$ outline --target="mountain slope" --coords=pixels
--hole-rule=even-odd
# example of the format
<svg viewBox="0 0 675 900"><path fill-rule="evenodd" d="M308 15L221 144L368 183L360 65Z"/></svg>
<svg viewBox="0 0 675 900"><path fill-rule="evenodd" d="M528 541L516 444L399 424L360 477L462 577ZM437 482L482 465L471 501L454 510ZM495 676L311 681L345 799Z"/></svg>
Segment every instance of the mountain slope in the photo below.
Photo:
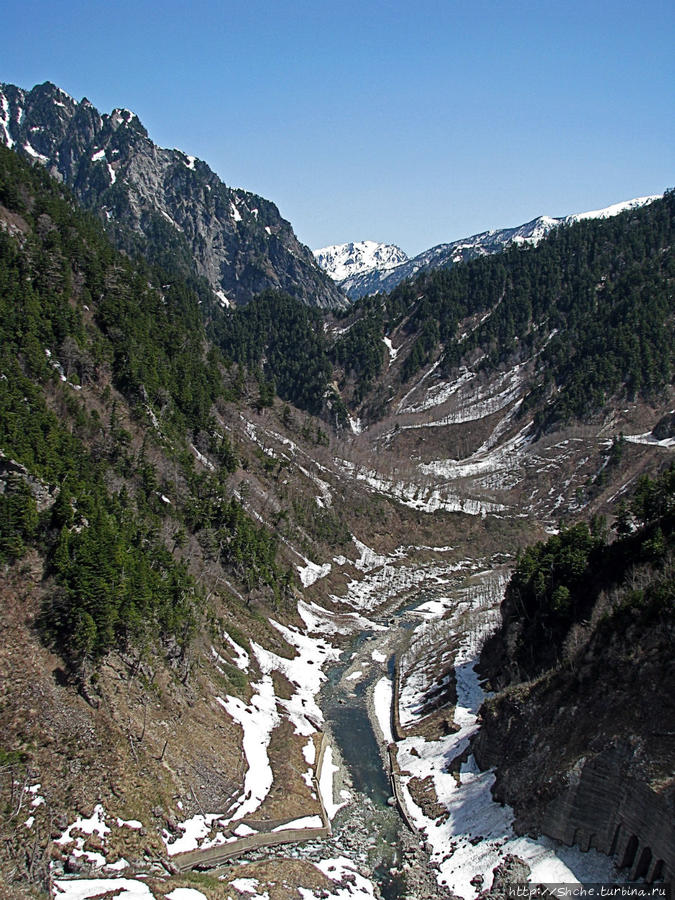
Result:
<svg viewBox="0 0 675 900"><path fill-rule="evenodd" d="M485 255L501 252L511 244L528 244L535 245L554 228L590 219L605 219L625 211L638 208L658 198L651 196L618 203L604 209L557 218L542 216L517 227L487 231L457 241L437 245L396 266L373 264L369 269L362 271L331 271L330 266L322 261L324 257L317 257L320 263L336 280L352 300L374 293L390 291L403 281L420 273L438 268L444 268ZM314 254L325 253L316 250ZM339 245L347 248L352 245Z"/></svg>
<svg viewBox="0 0 675 900"><path fill-rule="evenodd" d="M598 508L673 446L667 423L673 407L673 313L675 196L670 191L663 199L603 221L583 221L555 230L536 246L518 246L447 269L434 270L403 283L388 295L364 298L330 324L337 387L352 419L355 444L370 454L362 477L417 509L452 508L479 513L532 514L549 523Z"/></svg>
<svg viewBox="0 0 675 900"><path fill-rule="evenodd" d="M274 838L293 821L313 835L329 830L319 791L323 718L316 702L325 663L336 660L352 632L372 626L349 593L375 568L398 577L400 588L447 560L448 547L431 548L440 527L466 556L467 537L483 530L479 520L462 529L449 517L418 523L415 513L365 492L342 466L347 448L329 438L320 421L278 402L244 367L227 361L207 339L198 294L182 281L114 250L96 218L78 207L66 187L0 146L0 599L4 612L0 651L0 895L18 899L52 896L53 880L65 875L149 875L155 897L187 884L176 874L182 851L217 847L256 833ZM320 871L307 861L280 860L271 852L264 861L271 883L295 873L301 887L324 885ZM376 576L365 586L363 607L390 600ZM296 327L316 326L318 313L285 296L302 312ZM265 295L232 316L259 314L264 327ZM228 890L214 877L203 895L215 900ZM408 545L413 527L421 548Z"/></svg>
<svg viewBox="0 0 675 900"><path fill-rule="evenodd" d="M247 303L253 295L269 288L284 289L312 306L341 307L347 302L333 283L317 266L309 249L298 242L289 223L283 219L273 203L247 191L227 187L205 163L178 150L157 148L135 114L122 108L102 116L86 98L78 103L49 81L28 91L9 84L0 84L0 141L26 158L41 164L71 187L82 204L100 215L119 245L185 274L193 273L206 279L224 306Z"/></svg>

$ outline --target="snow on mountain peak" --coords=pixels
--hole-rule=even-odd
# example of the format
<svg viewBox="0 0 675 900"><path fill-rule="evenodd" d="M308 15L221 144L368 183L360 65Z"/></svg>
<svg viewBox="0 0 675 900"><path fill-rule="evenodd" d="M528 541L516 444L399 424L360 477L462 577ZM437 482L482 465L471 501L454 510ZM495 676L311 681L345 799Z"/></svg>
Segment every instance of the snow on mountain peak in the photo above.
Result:
<svg viewBox="0 0 675 900"><path fill-rule="evenodd" d="M395 245L380 243L373 241L368 240L357 242L353 242L325 247L313 251L318 263L334 281L341 281L348 277L360 274L373 269L384 271L395 267L408 260L407 254Z"/></svg>
<svg viewBox="0 0 675 900"><path fill-rule="evenodd" d="M604 219L612 217L619 214L624 211L638 208L659 199L663 195L651 195L617 203L602 209L571 215L565 218L565 222L575 222L590 219Z"/></svg>
<svg viewBox="0 0 675 900"><path fill-rule="evenodd" d="M637 198L614 204L606 208L562 217L540 216L517 227L488 230L457 241L437 245L408 260L403 253L399 262L392 255L383 266L376 255L382 252L379 248L398 250L395 246L364 242L343 244L314 251L317 261L353 300L370 293L389 291L406 278L413 277L419 272L449 266L481 256L499 252L511 245L536 245L555 228L584 220L609 218L627 210L632 210L651 203L662 195Z"/></svg>

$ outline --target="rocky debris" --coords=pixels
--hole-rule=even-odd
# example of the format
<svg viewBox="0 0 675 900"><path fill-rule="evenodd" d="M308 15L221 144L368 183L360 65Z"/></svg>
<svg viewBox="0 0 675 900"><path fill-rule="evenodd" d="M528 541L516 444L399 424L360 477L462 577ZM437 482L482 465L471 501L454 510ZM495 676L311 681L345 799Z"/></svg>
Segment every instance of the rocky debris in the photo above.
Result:
<svg viewBox="0 0 675 900"><path fill-rule="evenodd" d="M493 871L493 880L492 887L479 895L479 900L510 900L511 896L509 889L512 885L527 883L530 875L530 867L519 857L509 854L503 860ZM482 884L482 876L477 876L471 882L478 890Z"/></svg>

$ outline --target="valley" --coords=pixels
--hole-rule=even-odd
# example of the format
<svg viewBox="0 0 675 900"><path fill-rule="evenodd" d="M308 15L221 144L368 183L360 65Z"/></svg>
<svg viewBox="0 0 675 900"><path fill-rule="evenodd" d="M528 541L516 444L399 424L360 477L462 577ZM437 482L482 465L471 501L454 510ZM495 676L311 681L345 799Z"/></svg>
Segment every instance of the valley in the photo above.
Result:
<svg viewBox="0 0 675 900"><path fill-rule="evenodd" d="M352 303L323 273L270 201L224 185L202 161L156 147L132 112L99 113L48 83L28 91L2 84L0 168L0 594L4 616L0 658L0 897L16 900L243 900L501 897L509 884L672 880L673 609L674 430L672 192L564 221L536 221L529 230L467 243L476 251ZM406 263L394 252L377 258L392 272ZM351 245L371 262L376 248Z"/></svg>

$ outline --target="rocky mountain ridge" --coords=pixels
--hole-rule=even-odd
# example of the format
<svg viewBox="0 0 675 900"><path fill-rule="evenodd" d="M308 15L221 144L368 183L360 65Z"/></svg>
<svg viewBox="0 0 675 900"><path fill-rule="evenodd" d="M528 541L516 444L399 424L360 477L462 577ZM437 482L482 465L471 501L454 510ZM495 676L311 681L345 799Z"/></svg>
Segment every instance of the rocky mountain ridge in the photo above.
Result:
<svg viewBox="0 0 675 900"><path fill-rule="evenodd" d="M444 268L482 256L501 252L510 245L536 245L554 228L592 219L606 219L625 211L638 208L655 200L658 196L648 196L614 204L606 208L557 218L540 216L520 226L487 231L448 243L439 244L394 266L375 263L364 269L361 257L352 266L349 254L339 268L334 265L325 251L314 251L319 262L337 282L352 300L370 294L390 291L404 280L437 268ZM350 244L325 249L335 252L343 248L351 248Z"/></svg>
<svg viewBox="0 0 675 900"><path fill-rule="evenodd" d="M366 240L329 246L313 251L318 263L334 281L338 282L347 292L352 278L375 269L381 272L394 268L408 261L408 255L395 245Z"/></svg>
<svg viewBox="0 0 675 900"><path fill-rule="evenodd" d="M321 307L343 307L347 301L332 281L319 269L309 249L298 241L292 229L273 203L248 191L227 187L206 163L179 150L156 147L135 113L122 108L103 115L85 98L80 103L48 81L27 91L10 84L0 84L0 141L29 160L43 164L50 173L70 186L83 206L99 215L120 247L138 252L138 237L143 241L142 253L148 258L206 279L224 308L248 302L255 294L269 288L285 290L307 303Z"/></svg>

